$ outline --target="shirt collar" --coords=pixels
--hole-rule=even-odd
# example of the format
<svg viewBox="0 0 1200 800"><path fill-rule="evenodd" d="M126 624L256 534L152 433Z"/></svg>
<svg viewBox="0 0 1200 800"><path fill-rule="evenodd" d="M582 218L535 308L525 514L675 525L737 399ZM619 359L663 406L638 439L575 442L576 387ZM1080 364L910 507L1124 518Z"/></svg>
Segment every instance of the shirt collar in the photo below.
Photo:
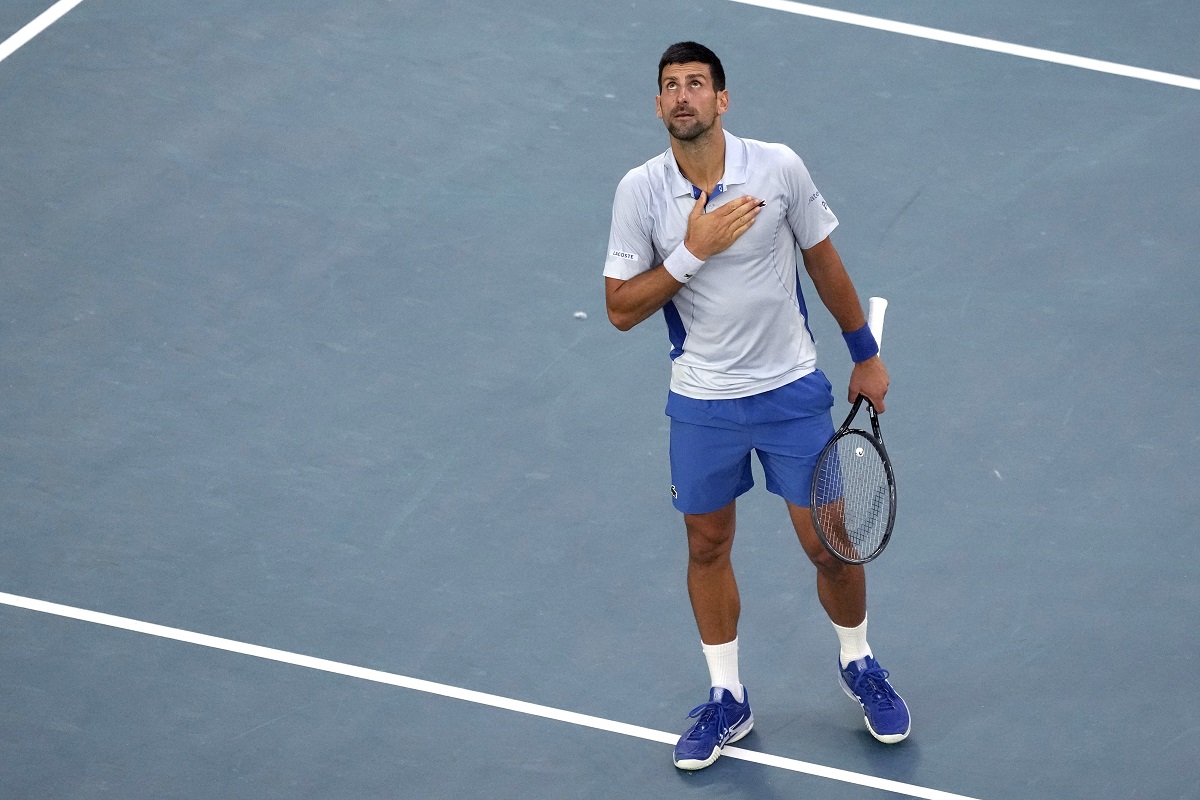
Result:
<svg viewBox="0 0 1200 800"><path fill-rule="evenodd" d="M719 191L713 192L715 196L730 186L744 184L746 180L747 164L747 148L742 140L727 131L723 131L726 146L724 174L718 186ZM667 178L673 197L694 196L694 187L682 174L676 161L672 149L666 151Z"/></svg>

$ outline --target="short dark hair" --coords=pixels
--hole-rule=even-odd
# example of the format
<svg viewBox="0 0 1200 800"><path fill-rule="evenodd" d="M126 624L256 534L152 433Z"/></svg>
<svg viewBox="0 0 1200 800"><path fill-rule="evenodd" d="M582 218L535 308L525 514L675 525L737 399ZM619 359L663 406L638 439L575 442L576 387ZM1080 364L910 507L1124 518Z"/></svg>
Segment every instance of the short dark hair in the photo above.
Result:
<svg viewBox="0 0 1200 800"><path fill-rule="evenodd" d="M690 41L676 43L667 48L659 62L658 73L658 84L657 89L661 92L661 82L663 69L671 64L702 63L709 66L715 91L719 92L725 89L725 74L720 60L712 50L701 44Z"/></svg>

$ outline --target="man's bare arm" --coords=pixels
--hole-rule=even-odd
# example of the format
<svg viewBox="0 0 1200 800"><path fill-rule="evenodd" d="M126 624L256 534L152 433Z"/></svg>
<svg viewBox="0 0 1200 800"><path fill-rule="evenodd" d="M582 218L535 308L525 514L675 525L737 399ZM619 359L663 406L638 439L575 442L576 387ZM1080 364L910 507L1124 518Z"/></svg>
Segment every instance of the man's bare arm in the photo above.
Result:
<svg viewBox="0 0 1200 800"><path fill-rule="evenodd" d="M627 331L659 311L683 285L669 274L663 266L659 265L626 281L605 277L606 303L609 321L620 330Z"/></svg>
<svg viewBox="0 0 1200 800"><path fill-rule="evenodd" d="M801 251L805 267L822 301L838 323L844 333L857 330L867 324L858 293L829 237L814 246ZM880 413L885 411L884 399L888 389L889 377L881 358L877 355L855 365L849 382L848 401L853 402L859 394L866 396Z"/></svg>

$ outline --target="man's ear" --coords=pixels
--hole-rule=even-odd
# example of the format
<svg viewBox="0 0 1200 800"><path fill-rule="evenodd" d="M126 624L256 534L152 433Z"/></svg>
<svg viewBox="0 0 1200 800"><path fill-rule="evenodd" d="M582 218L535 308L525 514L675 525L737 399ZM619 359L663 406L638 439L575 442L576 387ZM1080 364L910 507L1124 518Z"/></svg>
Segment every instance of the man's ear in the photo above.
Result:
<svg viewBox="0 0 1200 800"><path fill-rule="evenodd" d="M661 107L660 96L656 94L655 99L656 114L659 119L663 119L663 113Z"/></svg>
<svg viewBox="0 0 1200 800"><path fill-rule="evenodd" d="M728 90L721 90L717 96L717 108L718 114L723 114L728 110L729 104Z"/></svg>

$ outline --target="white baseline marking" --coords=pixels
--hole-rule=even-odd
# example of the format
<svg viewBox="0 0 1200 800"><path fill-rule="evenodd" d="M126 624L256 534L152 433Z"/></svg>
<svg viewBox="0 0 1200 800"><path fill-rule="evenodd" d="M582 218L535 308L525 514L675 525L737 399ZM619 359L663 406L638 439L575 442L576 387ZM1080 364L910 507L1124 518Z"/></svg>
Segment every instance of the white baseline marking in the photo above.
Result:
<svg viewBox="0 0 1200 800"><path fill-rule="evenodd" d="M0 62L7 58L75 7L80 4L83 0L59 0L59 1L0 44Z"/></svg>
<svg viewBox="0 0 1200 800"><path fill-rule="evenodd" d="M1067 54L911 24L899 22L784 0L732 0L739 3L832 21L968 47L1080 68L1200 91L1200 79Z"/></svg>
<svg viewBox="0 0 1200 800"><path fill-rule="evenodd" d="M447 685L179 629L11 594L0 592L0 604L273 661L422 692L670 745L674 745L679 735L592 716ZM723 750L724 756L811 775L929 800L974 800L968 797L731 746Z"/></svg>

